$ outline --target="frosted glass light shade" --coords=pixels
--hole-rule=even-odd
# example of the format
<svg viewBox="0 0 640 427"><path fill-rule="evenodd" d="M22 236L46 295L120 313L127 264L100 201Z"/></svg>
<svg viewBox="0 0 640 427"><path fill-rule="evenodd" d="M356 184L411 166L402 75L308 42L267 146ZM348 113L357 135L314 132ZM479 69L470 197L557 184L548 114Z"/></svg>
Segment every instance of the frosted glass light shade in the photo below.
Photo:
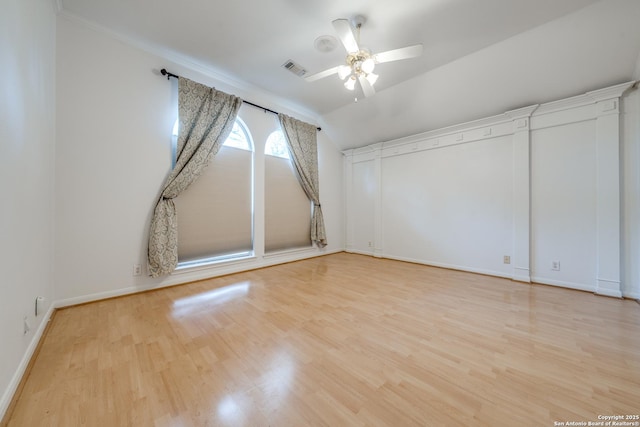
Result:
<svg viewBox="0 0 640 427"><path fill-rule="evenodd" d="M344 84L345 88L352 91L355 89L355 85L356 81L355 78L350 78L346 80Z"/></svg>
<svg viewBox="0 0 640 427"><path fill-rule="evenodd" d="M348 76L351 74L351 69L350 67L346 65L343 65L338 68L338 75L341 80L343 80Z"/></svg>
<svg viewBox="0 0 640 427"><path fill-rule="evenodd" d="M369 58L362 62L361 68L362 70L363 71L368 74L373 72L375 65L375 61L371 58Z"/></svg>

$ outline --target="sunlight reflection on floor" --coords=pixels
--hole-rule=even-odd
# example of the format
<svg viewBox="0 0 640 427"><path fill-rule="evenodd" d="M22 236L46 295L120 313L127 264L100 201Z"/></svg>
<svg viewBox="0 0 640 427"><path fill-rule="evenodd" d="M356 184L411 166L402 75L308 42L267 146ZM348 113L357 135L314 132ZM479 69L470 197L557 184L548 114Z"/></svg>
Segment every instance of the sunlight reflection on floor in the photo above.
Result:
<svg viewBox="0 0 640 427"><path fill-rule="evenodd" d="M246 281L235 284L215 289L201 293L177 299L173 302L173 314L176 316L183 316L198 311L204 307L209 307L213 305L221 304L245 295L249 292L250 282Z"/></svg>

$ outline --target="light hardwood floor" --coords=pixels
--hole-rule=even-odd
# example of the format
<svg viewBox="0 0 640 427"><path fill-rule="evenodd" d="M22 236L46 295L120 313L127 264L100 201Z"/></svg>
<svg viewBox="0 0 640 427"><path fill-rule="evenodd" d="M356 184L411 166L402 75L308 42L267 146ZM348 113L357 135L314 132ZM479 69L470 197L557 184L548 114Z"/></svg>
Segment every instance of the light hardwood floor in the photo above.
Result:
<svg viewBox="0 0 640 427"><path fill-rule="evenodd" d="M549 286L523 284L498 278L342 253L165 289L58 310L7 425L11 426L444 426L552 426L569 421L597 422L599 416L640 414L640 304Z"/></svg>

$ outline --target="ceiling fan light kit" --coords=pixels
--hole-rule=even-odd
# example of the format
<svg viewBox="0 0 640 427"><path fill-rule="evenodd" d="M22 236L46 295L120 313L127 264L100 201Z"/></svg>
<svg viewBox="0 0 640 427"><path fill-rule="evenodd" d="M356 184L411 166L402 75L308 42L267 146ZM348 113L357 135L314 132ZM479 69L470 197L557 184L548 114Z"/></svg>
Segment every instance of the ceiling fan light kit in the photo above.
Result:
<svg viewBox="0 0 640 427"><path fill-rule="evenodd" d="M354 76L350 76L349 78L345 80L344 85L346 89L353 91L355 88L356 81L356 77Z"/></svg>
<svg viewBox="0 0 640 427"><path fill-rule="evenodd" d="M349 54L346 59L347 65L340 66L338 70L338 77L342 80L348 79L345 82L345 87L350 90L355 90L355 84L350 82L358 80L362 76L366 78L372 86L378 78L378 76L372 73L375 67L375 62L368 50L363 48L357 52Z"/></svg>
<svg viewBox="0 0 640 427"><path fill-rule="evenodd" d="M356 15L351 20L343 19L337 19L332 22L334 28L347 53L345 64L308 76L304 79L310 82L335 74L343 81L346 89L354 91L358 82L366 98L375 95L374 85L379 76L373 72L376 64L417 57L422 54L422 44L415 45L376 54L372 54L368 49L360 46L360 29L367 19L362 15Z"/></svg>

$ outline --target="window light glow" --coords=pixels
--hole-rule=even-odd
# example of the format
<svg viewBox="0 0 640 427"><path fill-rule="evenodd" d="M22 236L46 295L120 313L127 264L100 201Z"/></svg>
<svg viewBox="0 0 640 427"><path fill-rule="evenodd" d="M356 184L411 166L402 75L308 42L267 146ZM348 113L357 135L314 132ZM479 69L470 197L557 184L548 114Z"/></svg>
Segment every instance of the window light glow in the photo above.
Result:
<svg viewBox="0 0 640 427"><path fill-rule="evenodd" d="M265 144L265 154L268 155L288 159L290 159L290 155L283 132L280 130L276 130L270 134Z"/></svg>
<svg viewBox="0 0 640 427"><path fill-rule="evenodd" d="M178 136L179 126L179 120L180 119L176 118L172 131L172 136L176 137Z"/></svg>
<svg viewBox="0 0 640 427"><path fill-rule="evenodd" d="M228 147L232 147L249 151L251 150L249 139L245 131L236 119L231 132L225 141L223 145Z"/></svg>
<svg viewBox="0 0 640 427"><path fill-rule="evenodd" d="M223 304L235 299L239 298L248 294L250 287L250 283L246 281L214 289L201 293L177 299L174 301L172 315L177 318L186 316L206 310L211 310L215 305Z"/></svg>
<svg viewBox="0 0 640 427"><path fill-rule="evenodd" d="M249 151L251 151L251 145L248 137L246 132L238 121L236 120L233 126L231 133L225 141L223 145L225 146L237 148ZM179 132L179 118L177 118L174 123L172 130L172 136L177 137Z"/></svg>

